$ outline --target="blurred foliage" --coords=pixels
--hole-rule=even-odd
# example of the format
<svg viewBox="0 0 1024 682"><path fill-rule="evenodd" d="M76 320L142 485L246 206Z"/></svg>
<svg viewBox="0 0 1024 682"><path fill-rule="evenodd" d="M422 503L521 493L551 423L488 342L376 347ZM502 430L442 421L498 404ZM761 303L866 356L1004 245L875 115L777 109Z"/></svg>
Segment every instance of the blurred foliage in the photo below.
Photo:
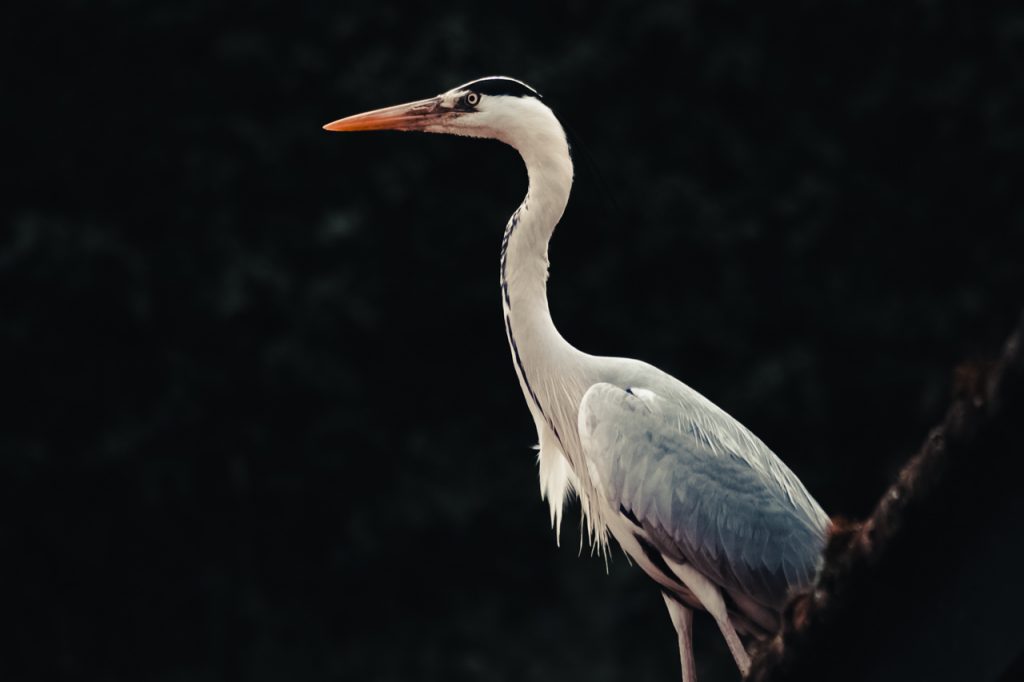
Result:
<svg viewBox="0 0 1024 682"><path fill-rule="evenodd" d="M573 520L557 552L535 479L532 426L507 357L496 285L501 228L526 187L515 152L495 143L422 135L328 136L319 126L345 114L429 95L491 72L518 76L540 89L577 136L578 190L552 245L552 309L565 336L586 351L643 358L675 374L739 417L791 464L830 513L862 515L944 407L953 363L992 352L1020 310L1024 209L1018 185L1024 150L1024 8L1010 3L913 2L592 4L576 1L491 7L481 4L114 2L23 3L5 22L5 191L0 213L0 370L7 398L0 436L5 521L0 536L20 615L5 679L404 680L674 679L678 664L674 635L654 587L618 553L606 577L603 561L577 559ZM702 681L737 677L713 628L701 626L696 647Z"/></svg>

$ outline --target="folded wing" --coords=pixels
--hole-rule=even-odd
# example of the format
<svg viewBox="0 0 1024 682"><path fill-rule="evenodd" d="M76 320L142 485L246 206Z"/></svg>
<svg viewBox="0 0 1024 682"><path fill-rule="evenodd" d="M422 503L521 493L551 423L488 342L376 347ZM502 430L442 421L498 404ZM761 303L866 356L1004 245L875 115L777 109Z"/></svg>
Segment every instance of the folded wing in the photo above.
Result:
<svg viewBox="0 0 1024 682"><path fill-rule="evenodd" d="M591 387L582 399L578 424L584 452L599 489L613 509L621 509L634 519L658 551L676 561L688 563L727 591L740 593L769 608L781 608L790 590L811 585L818 569L829 520L793 473L758 439L718 407L684 385L658 393L642 388L599 383Z"/></svg>

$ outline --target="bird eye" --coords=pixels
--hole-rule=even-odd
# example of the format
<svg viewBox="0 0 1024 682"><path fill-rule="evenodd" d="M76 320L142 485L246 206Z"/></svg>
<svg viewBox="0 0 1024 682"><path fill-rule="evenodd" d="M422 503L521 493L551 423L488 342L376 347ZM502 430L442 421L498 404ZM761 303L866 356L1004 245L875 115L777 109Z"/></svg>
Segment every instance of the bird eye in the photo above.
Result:
<svg viewBox="0 0 1024 682"><path fill-rule="evenodd" d="M480 98L479 94L474 92L470 92L465 96L464 100L467 104L471 106L475 106L479 102Z"/></svg>

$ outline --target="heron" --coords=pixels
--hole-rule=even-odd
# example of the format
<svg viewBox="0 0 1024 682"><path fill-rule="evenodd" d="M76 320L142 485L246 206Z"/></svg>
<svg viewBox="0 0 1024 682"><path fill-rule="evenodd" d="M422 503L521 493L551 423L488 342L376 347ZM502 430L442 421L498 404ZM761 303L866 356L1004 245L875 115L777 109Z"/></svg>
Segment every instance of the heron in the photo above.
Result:
<svg viewBox="0 0 1024 682"><path fill-rule="evenodd" d="M693 613L704 611L715 621L742 676L748 673L751 659L745 646L773 635L789 595L814 585L830 520L794 473L754 434L700 393L658 368L635 359L589 355L567 342L554 326L547 299L548 243L567 205L575 174L567 135L550 107L535 89L515 78L494 76L474 80L429 98L349 116L324 125L327 131L400 130L497 139L517 149L525 164L529 183L525 197L506 224L500 250L500 297L513 367L538 433L540 494L547 502L557 543L566 501L575 493L582 511L582 530L595 550L607 556L610 538L659 586L677 636L683 682L696 680L692 641Z"/></svg>

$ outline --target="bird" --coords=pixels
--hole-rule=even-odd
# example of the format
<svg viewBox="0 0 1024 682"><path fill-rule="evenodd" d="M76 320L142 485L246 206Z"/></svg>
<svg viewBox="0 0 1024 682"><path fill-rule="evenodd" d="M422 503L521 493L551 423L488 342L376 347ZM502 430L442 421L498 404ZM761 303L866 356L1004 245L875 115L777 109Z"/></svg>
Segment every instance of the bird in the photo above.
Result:
<svg viewBox="0 0 1024 682"><path fill-rule="evenodd" d="M793 472L754 434L700 393L660 369L636 359L588 355L567 342L553 324L547 297L548 244L568 202L575 173L567 134L539 92L522 81L504 76L489 76L466 83L429 98L349 116L324 125L325 130L339 132L385 130L414 131L496 139L516 149L525 163L528 181L526 196L507 222L501 243L499 284L504 326L515 372L538 433L540 497L547 502L557 543L565 506L573 494L579 501L584 529L593 548L607 556L611 539L658 585L678 639L683 681L696 682L691 630L694 611L705 612L715 621L742 676L748 675L751 658L746 647L775 634L783 609L792 593L811 589L822 566L822 554L831 520Z"/></svg>

